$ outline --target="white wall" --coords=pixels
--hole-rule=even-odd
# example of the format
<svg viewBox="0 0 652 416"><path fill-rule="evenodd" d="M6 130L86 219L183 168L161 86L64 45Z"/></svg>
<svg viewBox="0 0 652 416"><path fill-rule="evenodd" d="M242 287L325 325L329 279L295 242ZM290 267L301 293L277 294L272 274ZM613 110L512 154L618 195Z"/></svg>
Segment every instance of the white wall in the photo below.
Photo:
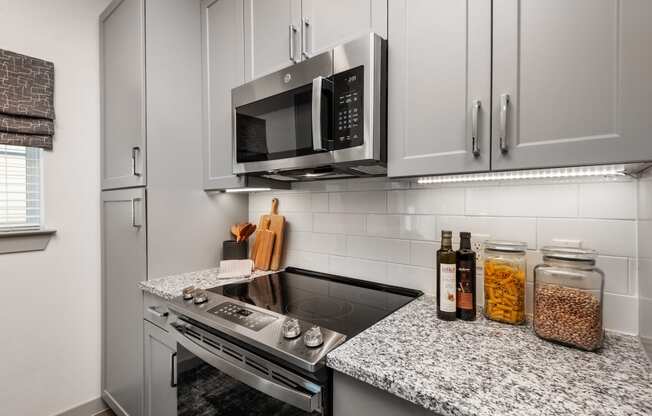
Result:
<svg viewBox="0 0 652 416"><path fill-rule="evenodd" d="M638 307L636 273L636 217L637 185L635 180L599 181L502 183L493 185L421 186L413 183L376 179L368 180L356 179L297 184L293 191L260 193L250 195L250 221L257 221L260 214L269 210L271 197L276 196L280 199L279 210L289 221L286 264L390 284L417 288L431 294L435 293L435 252L439 247L441 229L450 229L457 235L461 231L487 235L491 238L524 241L528 243L529 290L531 294L533 267L541 261L540 248L553 243L553 239L581 240L584 247L596 249L600 254L598 265L606 272L605 328L638 335Z"/></svg>
<svg viewBox="0 0 652 416"><path fill-rule="evenodd" d="M44 206L47 226L59 230L46 251L0 256L0 315L2 319L2 339L0 347L0 415L38 416L51 415L98 397L100 393L100 263L99 228L99 93L98 62L98 16L109 0L0 0L0 48L53 61L55 66L55 89L56 131L53 152L44 152Z"/></svg>

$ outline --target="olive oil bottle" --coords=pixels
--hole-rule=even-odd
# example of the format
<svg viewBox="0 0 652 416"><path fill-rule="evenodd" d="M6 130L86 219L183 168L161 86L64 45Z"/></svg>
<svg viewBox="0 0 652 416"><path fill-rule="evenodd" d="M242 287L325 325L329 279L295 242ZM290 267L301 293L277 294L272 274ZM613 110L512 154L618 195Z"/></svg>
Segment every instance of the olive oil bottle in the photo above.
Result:
<svg viewBox="0 0 652 416"><path fill-rule="evenodd" d="M452 247L452 231L442 231L441 242L441 248L437 252L437 315L439 319L451 321L456 319L456 254Z"/></svg>
<svg viewBox="0 0 652 416"><path fill-rule="evenodd" d="M456 280L457 292L456 296L457 308L457 318L464 320L471 321L476 319L476 254L471 248L471 234L467 232L460 232L460 248L456 254Z"/></svg>

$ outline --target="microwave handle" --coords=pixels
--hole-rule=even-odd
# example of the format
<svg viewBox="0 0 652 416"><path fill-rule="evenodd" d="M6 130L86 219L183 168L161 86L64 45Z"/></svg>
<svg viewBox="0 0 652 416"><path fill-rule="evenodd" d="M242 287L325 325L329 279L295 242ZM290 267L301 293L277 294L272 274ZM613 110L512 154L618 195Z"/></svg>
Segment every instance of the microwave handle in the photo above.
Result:
<svg viewBox="0 0 652 416"><path fill-rule="evenodd" d="M326 151L323 146L322 127L322 106L324 85L326 84L327 88L332 89L332 82L321 76L319 76L313 80L312 87L312 127L313 149L315 151Z"/></svg>

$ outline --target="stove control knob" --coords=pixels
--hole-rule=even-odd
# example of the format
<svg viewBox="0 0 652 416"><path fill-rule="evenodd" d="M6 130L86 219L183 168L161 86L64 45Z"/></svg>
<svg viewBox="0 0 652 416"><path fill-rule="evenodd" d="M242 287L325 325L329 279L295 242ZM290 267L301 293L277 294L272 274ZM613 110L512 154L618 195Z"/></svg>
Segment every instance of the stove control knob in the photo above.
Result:
<svg viewBox="0 0 652 416"><path fill-rule="evenodd" d="M194 286L191 286L184 288L182 292L184 301L185 300L189 300L193 299L195 289Z"/></svg>
<svg viewBox="0 0 652 416"><path fill-rule="evenodd" d="M323 343L323 336L321 330L318 326L314 326L305 332L304 339L304 344L308 347L312 347L312 348L321 346Z"/></svg>
<svg viewBox="0 0 652 416"><path fill-rule="evenodd" d="M208 293L205 291L200 289L196 289L193 294L194 298L194 300L193 300L195 304L200 304L204 303L208 301Z"/></svg>
<svg viewBox="0 0 652 416"><path fill-rule="evenodd" d="M288 318L283 324L282 329L284 337L288 339L293 339L297 337L301 334L301 329L298 320L293 318Z"/></svg>

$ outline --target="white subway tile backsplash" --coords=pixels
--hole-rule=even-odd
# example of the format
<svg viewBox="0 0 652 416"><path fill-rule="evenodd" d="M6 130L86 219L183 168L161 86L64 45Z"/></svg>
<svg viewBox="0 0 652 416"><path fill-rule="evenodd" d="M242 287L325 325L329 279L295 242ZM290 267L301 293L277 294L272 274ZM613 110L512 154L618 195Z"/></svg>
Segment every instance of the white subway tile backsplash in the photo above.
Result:
<svg viewBox="0 0 652 416"><path fill-rule="evenodd" d="M312 212L328 212L329 208L329 198L328 193L311 193L311 202Z"/></svg>
<svg viewBox="0 0 652 416"><path fill-rule="evenodd" d="M288 234L288 238L286 240L286 248L289 250L306 251L338 255L346 255L346 236L342 234L329 234L306 232L293 232Z"/></svg>
<svg viewBox="0 0 652 416"><path fill-rule="evenodd" d="M503 240L522 241L526 243L529 249L537 249L537 224L536 219L532 218L479 217L449 216L438 217L437 224L437 236L440 236L442 230L449 230L453 232L454 241L459 241L459 232L463 231L467 231L473 234L485 234L490 235L490 239L495 240Z"/></svg>
<svg viewBox="0 0 652 416"><path fill-rule="evenodd" d="M394 264L388 264L387 273L387 284L397 286L420 290L426 294L432 295L436 295L436 274L434 269Z"/></svg>
<svg viewBox="0 0 652 416"><path fill-rule="evenodd" d="M464 188L436 188L434 189L427 189L396 191L392 191L388 192L388 212L400 214L436 214L459 215L463 214L464 210Z"/></svg>
<svg viewBox="0 0 652 416"><path fill-rule="evenodd" d="M362 234L365 230L365 216L360 214L347 214L325 213L315 213L313 216L313 227L315 232L347 234Z"/></svg>
<svg viewBox="0 0 652 416"><path fill-rule="evenodd" d="M330 212L347 213L383 213L387 211L387 193L384 191L362 191L358 192L338 192L329 194L329 208Z"/></svg>
<svg viewBox="0 0 652 416"><path fill-rule="evenodd" d="M637 204L636 200L637 186L636 182L632 181L630 182L596 183L579 184L579 216L586 218L623 219L636 219Z"/></svg>
<svg viewBox="0 0 652 416"><path fill-rule="evenodd" d="M347 236L346 245L347 251L347 255L351 257L362 258L376 260L380 260L393 263L409 263L410 257L410 243L406 240L378 238L376 237L354 236Z"/></svg>
<svg viewBox="0 0 652 416"><path fill-rule="evenodd" d="M427 215L385 215L371 214L366 216L367 233L373 235L378 236L420 240L436 240L436 217Z"/></svg>
<svg viewBox="0 0 652 416"><path fill-rule="evenodd" d="M300 267L421 290L431 295L436 293L435 257L442 229L454 231L454 248L459 244L459 231L468 231L483 238L524 241L528 244L527 307L531 313L533 289L533 268L542 261L540 249L556 240L574 240L599 251L598 266L605 271L605 327L630 334L638 331L637 310L638 295L652 292L652 242L652 199L652 178L636 182L624 180L616 182L572 181L464 185L460 184L419 186L412 182L379 178L357 179L298 183L290 191L273 191L250 195L250 221L258 223L260 214L269 213L272 197L280 198L279 212L286 217L286 265ZM478 304L482 303L482 267L478 264Z"/></svg>
<svg viewBox="0 0 652 416"><path fill-rule="evenodd" d="M582 240L582 247L597 250L599 254L612 256L635 257L635 222L622 220L552 219L539 219L537 230L539 247L553 244L553 239L561 239Z"/></svg>
<svg viewBox="0 0 652 416"><path fill-rule="evenodd" d="M387 263L349 257L333 256L329 256L329 269L332 274L347 276L375 282L387 284Z"/></svg>
<svg viewBox="0 0 652 416"><path fill-rule="evenodd" d="M529 186L505 186L475 187L466 189L466 215L502 216L525 217L576 217L578 212L577 184L561 184L559 185L543 185L535 187Z"/></svg>
<svg viewBox="0 0 652 416"><path fill-rule="evenodd" d="M436 268L436 252L440 246L436 243L420 241L412 241L410 245L410 264L423 267Z"/></svg>

